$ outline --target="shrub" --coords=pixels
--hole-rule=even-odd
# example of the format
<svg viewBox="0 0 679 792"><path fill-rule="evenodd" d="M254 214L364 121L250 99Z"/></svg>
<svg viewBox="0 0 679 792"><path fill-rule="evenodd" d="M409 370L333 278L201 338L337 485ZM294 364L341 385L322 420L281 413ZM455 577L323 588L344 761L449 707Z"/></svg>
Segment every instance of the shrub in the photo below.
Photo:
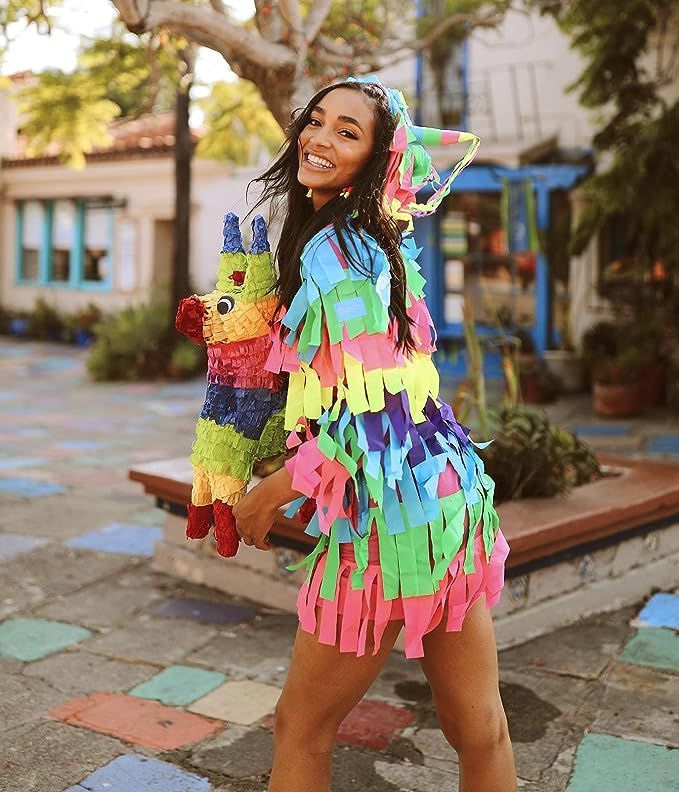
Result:
<svg viewBox="0 0 679 792"><path fill-rule="evenodd" d="M174 350L171 356L168 372L173 376L180 378L189 378L197 375L205 371L206 365L206 356L205 347L201 347L184 337L180 337Z"/></svg>
<svg viewBox="0 0 679 792"><path fill-rule="evenodd" d="M31 338L42 340L60 340L64 329L64 322L58 311L43 298L39 296L36 300L33 310L28 316L28 320L27 335Z"/></svg>
<svg viewBox="0 0 679 792"><path fill-rule="evenodd" d="M176 331L169 321L169 308L166 303L155 302L129 307L97 324L94 329L96 338L87 361L88 369L93 379L98 381L115 380L133 380L152 379L166 375L176 341Z"/></svg>
<svg viewBox="0 0 679 792"><path fill-rule="evenodd" d="M590 448L571 433L550 424L546 415L541 411L524 407L503 408L493 419L493 429L490 435L496 439L487 447L479 451L487 472L495 481L495 498L496 502L525 497L548 497L569 491L572 487L593 481L601 477L601 470L594 454Z"/></svg>

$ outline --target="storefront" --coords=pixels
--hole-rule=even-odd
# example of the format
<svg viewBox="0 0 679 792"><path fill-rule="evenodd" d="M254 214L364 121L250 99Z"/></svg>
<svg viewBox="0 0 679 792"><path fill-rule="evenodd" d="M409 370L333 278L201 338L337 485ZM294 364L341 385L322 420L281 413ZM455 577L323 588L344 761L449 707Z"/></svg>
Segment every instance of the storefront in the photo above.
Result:
<svg viewBox="0 0 679 792"><path fill-rule="evenodd" d="M419 260L428 283L427 300L439 337L437 363L441 371L456 376L463 375L466 367L464 351L463 304L471 306L479 335L491 340L514 327L524 331L532 338L538 354L558 342L562 325L558 317L568 309L567 278L555 278L548 259L566 256L567 234L559 249L553 233L556 225L564 223L564 215L569 215L568 191L588 173L585 166L551 164L527 166L514 169L487 165L471 166L459 175L452 192L434 216L416 220L415 237L422 250ZM488 344L485 356L486 376L501 377L500 355ZM526 199L522 206L512 197L515 193Z"/></svg>

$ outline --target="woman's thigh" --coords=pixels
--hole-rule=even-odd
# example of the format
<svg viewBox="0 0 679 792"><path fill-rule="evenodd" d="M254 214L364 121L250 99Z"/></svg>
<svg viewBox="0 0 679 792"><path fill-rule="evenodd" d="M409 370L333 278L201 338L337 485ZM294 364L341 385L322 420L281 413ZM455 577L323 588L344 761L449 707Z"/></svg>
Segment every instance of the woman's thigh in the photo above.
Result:
<svg viewBox="0 0 679 792"><path fill-rule="evenodd" d="M486 605L485 597L481 596L466 614L462 629L458 632L445 632L446 614L437 628L423 638L424 657L419 661L430 684L441 727L448 738L458 749L465 744L480 746L497 738L496 730L502 732L506 725L499 693L497 650L490 612Z"/></svg>
<svg viewBox="0 0 679 792"><path fill-rule="evenodd" d="M320 643L316 637L298 628L289 671L277 706L276 717L279 730L309 733L312 737L322 731L324 736L335 731L346 716L365 695L386 661L402 626L402 621L393 621L387 625L377 654L373 656L370 647L364 656L358 657L352 653L340 653L339 648Z"/></svg>

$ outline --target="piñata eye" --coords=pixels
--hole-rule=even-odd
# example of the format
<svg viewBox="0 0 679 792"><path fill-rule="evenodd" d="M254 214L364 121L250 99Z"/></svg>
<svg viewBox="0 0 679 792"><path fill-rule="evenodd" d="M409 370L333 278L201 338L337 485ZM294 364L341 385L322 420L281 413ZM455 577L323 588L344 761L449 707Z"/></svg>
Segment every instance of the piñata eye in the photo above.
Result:
<svg viewBox="0 0 679 792"><path fill-rule="evenodd" d="M235 301L233 297L226 295L220 298L217 303L217 309L219 313L223 315L228 313L233 310L235 305Z"/></svg>

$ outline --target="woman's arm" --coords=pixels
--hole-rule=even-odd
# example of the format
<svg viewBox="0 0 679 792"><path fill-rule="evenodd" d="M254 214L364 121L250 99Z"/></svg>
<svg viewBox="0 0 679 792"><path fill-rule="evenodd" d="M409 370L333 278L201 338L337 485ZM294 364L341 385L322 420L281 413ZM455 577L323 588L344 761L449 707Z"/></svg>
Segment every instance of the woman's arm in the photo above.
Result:
<svg viewBox="0 0 679 792"><path fill-rule="evenodd" d="M282 466L280 469L262 479L247 495L253 494L261 502L271 504L275 510L291 502L303 495L292 488L292 478L286 466Z"/></svg>
<svg viewBox="0 0 679 792"><path fill-rule="evenodd" d="M292 478L286 467L282 467L277 471L264 478L243 497L233 508L233 515L236 522L236 529L245 544L252 545L262 550L271 549L267 536L277 515L278 509L282 506L301 496L301 494L292 488Z"/></svg>

